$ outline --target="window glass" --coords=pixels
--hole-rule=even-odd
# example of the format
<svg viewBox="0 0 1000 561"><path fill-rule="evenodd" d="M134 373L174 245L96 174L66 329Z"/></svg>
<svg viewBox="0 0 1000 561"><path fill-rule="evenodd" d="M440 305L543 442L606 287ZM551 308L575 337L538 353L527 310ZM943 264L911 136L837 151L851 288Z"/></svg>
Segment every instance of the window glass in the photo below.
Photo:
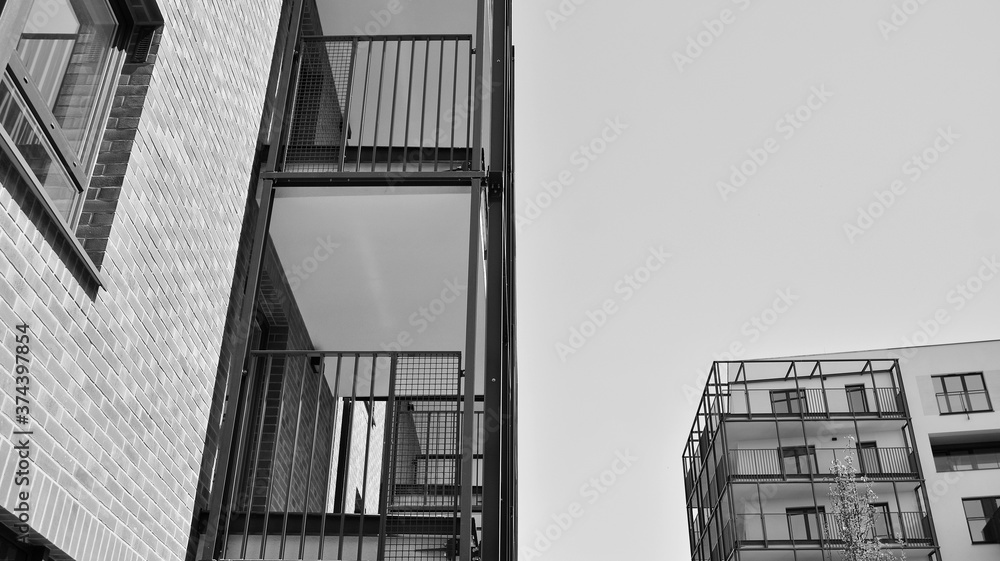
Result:
<svg viewBox="0 0 1000 561"><path fill-rule="evenodd" d="M0 124L9 136L52 202L56 212L71 225L75 219L77 204L81 198L79 190L64 169L54 151L46 140L34 119L29 117L30 112L14 86L6 76L0 84Z"/></svg>
<svg viewBox="0 0 1000 561"><path fill-rule="evenodd" d="M971 393L967 396L969 397L970 409L973 411L981 411L990 409L989 401L985 393Z"/></svg>
<svg viewBox="0 0 1000 561"><path fill-rule="evenodd" d="M1000 543L1000 510L998 510L998 504L1000 497L986 497L971 499L963 499L963 504L971 537L973 543Z"/></svg>
<svg viewBox="0 0 1000 561"><path fill-rule="evenodd" d="M17 51L22 63L57 121L70 145L80 158L85 158L89 130L94 119L103 78L117 28L117 21L107 1L63 0L34 0L25 26L17 46Z"/></svg>
<svg viewBox="0 0 1000 561"><path fill-rule="evenodd" d="M970 392L975 391L981 391L985 390L983 376L976 374L971 375L967 375L963 377L965 381L967 388Z"/></svg>

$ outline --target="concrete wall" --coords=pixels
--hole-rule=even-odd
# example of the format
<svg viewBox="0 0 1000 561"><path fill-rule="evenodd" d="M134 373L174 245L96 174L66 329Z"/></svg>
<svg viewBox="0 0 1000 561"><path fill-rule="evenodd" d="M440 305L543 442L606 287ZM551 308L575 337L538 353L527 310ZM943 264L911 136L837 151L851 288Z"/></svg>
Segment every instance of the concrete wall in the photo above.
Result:
<svg viewBox="0 0 1000 561"><path fill-rule="evenodd" d="M179 560L185 558L226 313L280 4L279 0L209 1L158 0L166 23L146 70L137 73L136 84L123 83L112 119L134 119L132 138L105 144L119 155L99 160L100 173L122 173L122 183L105 242L86 248L99 251L105 288L96 288L10 164L0 161L0 364L14 365L14 325L24 322L30 326L33 476L30 484L31 524L37 534L77 561L149 559ZM6 512L15 509L13 429L14 393L9 383L0 395L0 505ZM146 93L141 107L126 106L126 93L137 89Z"/></svg>

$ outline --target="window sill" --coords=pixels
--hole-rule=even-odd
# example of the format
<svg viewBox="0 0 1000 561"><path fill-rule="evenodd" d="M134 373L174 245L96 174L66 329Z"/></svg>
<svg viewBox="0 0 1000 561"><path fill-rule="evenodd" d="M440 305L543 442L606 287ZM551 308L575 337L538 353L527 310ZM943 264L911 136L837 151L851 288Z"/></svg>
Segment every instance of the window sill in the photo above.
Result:
<svg viewBox="0 0 1000 561"><path fill-rule="evenodd" d="M13 141L4 129L0 129L0 146L5 154L18 170L21 176L37 198L42 204L44 211L53 222L64 238L69 241L68 247L84 266L85 270L98 287L106 287L100 272L69 227L62 218L55 210L49 198L19 151L15 149Z"/></svg>

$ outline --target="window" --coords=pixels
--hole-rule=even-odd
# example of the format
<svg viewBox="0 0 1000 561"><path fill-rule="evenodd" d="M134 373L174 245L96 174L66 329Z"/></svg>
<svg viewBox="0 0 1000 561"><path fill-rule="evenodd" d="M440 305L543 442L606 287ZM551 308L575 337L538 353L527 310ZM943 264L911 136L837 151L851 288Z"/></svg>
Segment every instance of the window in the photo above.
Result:
<svg viewBox="0 0 1000 561"><path fill-rule="evenodd" d="M882 469L878 451L877 443L873 441L859 442L857 445L860 462L860 469L861 473L870 474L878 474L882 473Z"/></svg>
<svg viewBox="0 0 1000 561"><path fill-rule="evenodd" d="M869 411L867 401L865 390L865 386L862 384L857 385L849 385L845 386L846 393L850 412L855 413L864 413Z"/></svg>
<svg viewBox="0 0 1000 561"><path fill-rule="evenodd" d="M993 469L1000 469L1000 442L989 442L985 443L977 443L946 445L931 445L937 472L963 471Z"/></svg>
<svg viewBox="0 0 1000 561"><path fill-rule="evenodd" d="M972 543L1000 543L1000 496L963 499L963 505L969 530L971 535Z"/></svg>
<svg viewBox="0 0 1000 561"><path fill-rule="evenodd" d="M818 473L815 446L795 446L793 447L783 447L780 449L784 470L786 475L807 475L811 473Z"/></svg>
<svg viewBox="0 0 1000 561"><path fill-rule="evenodd" d="M13 34L14 50L0 52L5 69L0 88L0 127L3 131L3 142L20 157L22 168L32 175L46 205L71 230L75 228L98 149L116 81L114 49L120 43L123 31L108 0L36 0L23 3L8 3L2 15L2 29Z"/></svg>
<svg viewBox="0 0 1000 561"><path fill-rule="evenodd" d="M789 527L789 535L793 541L818 541L821 537L821 532L825 522L825 508L821 506L819 507L813 507L791 508L786 509Z"/></svg>
<svg viewBox="0 0 1000 561"><path fill-rule="evenodd" d="M881 538L894 538L891 521L889 507L888 503L872 503L874 527L876 537Z"/></svg>
<svg viewBox="0 0 1000 561"><path fill-rule="evenodd" d="M808 412L808 408L805 397L805 391L800 389L798 390L771 390L770 396L772 407L773 414L797 414L801 412Z"/></svg>
<svg viewBox="0 0 1000 561"><path fill-rule="evenodd" d="M982 373L971 373L940 376L934 376L933 381L940 414L964 413L973 412L992 411L990 399L986 390Z"/></svg>

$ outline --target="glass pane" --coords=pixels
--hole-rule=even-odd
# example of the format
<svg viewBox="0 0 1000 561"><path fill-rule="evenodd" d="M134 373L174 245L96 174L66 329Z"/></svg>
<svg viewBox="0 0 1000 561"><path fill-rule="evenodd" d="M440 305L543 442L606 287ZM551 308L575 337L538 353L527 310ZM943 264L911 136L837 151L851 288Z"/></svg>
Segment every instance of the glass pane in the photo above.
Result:
<svg viewBox="0 0 1000 561"><path fill-rule="evenodd" d="M938 404L938 408L940 413L946 413L950 412L949 405L948 406L947 396L943 395L938 395L937 398Z"/></svg>
<svg viewBox="0 0 1000 561"><path fill-rule="evenodd" d="M791 538L794 540L804 540L808 539L806 521L806 515L803 513L794 513L788 515L791 534Z"/></svg>
<svg viewBox="0 0 1000 561"><path fill-rule="evenodd" d="M976 460L978 469L995 469L1000 468L1000 450L992 449L982 451L978 454Z"/></svg>
<svg viewBox="0 0 1000 561"><path fill-rule="evenodd" d="M947 396L950 406L950 412L961 412L967 410L965 403L965 394L952 394Z"/></svg>
<svg viewBox="0 0 1000 561"><path fill-rule="evenodd" d="M965 390L962 384L962 376L949 376L944 378L943 378L945 390L950 393L957 392L961 392Z"/></svg>
<svg viewBox="0 0 1000 561"><path fill-rule="evenodd" d="M88 129L92 120L105 67L117 27L117 22L108 2L89 2L82 0L34 0L26 25L21 34L17 50L23 64L78 156L82 157Z"/></svg>
<svg viewBox="0 0 1000 561"><path fill-rule="evenodd" d="M880 537L891 537L891 534L889 530L887 507L883 506L877 506L874 514L874 518L876 535Z"/></svg>
<svg viewBox="0 0 1000 561"><path fill-rule="evenodd" d="M953 464L950 456L942 456L936 455L934 458L936 472L940 472L955 471L955 468Z"/></svg>
<svg viewBox="0 0 1000 561"><path fill-rule="evenodd" d="M974 469L973 456L968 453L955 453L950 456L956 471L965 471Z"/></svg>
<svg viewBox="0 0 1000 561"><path fill-rule="evenodd" d="M933 381L935 393L943 393L944 389L943 390L942 377L933 377Z"/></svg>
<svg viewBox="0 0 1000 561"><path fill-rule="evenodd" d="M0 123L51 200L56 211L69 225L74 221L76 204L80 196L76 186L64 169L33 118L28 117L30 112L10 81L6 77L0 85Z"/></svg>
<svg viewBox="0 0 1000 561"><path fill-rule="evenodd" d="M980 518L985 516L983 509L981 499L967 499L963 500L963 504L967 518Z"/></svg>
<svg viewBox="0 0 1000 561"><path fill-rule="evenodd" d="M973 411L981 411L989 409L989 403L985 393L979 392L981 393L970 393L968 397L970 402L970 409Z"/></svg>
<svg viewBox="0 0 1000 561"><path fill-rule="evenodd" d="M973 374L965 376L965 381L967 388L970 392L975 391L979 391L984 390L983 377L979 374Z"/></svg>

